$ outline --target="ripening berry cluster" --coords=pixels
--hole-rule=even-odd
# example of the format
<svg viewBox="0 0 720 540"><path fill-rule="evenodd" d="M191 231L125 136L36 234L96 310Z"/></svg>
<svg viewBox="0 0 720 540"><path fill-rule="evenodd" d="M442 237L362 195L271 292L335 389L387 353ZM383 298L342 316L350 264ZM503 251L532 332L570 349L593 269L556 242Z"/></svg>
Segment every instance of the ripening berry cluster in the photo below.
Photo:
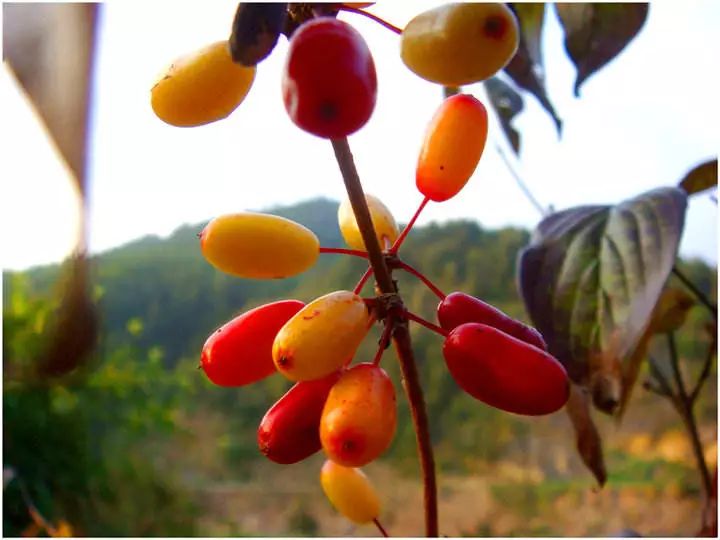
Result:
<svg viewBox="0 0 720 540"><path fill-rule="evenodd" d="M375 299L360 296L368 272L353 290L333 291L306 304L297 300L283 300L257 307L229 321L209 336L202 350L201 365L209 379L218 386L245 386L277 373L296 383L264 414L256 438L262 455L279 464L296 464L322 449L327 457L320 476L323 489L334 506L349 519L360 524L379 519L379 497L360 468L382 455L393 441L397 422L395 385L379 363L392 334L392 324ZM445 296L423 276L411 268L441 299L436 315L439 327L406 310L400 316L435 330L444 337L443 355L450 375L467 394L491 406L517 414L540 415L556 412L568 400L568 377L562 365L548 353L541 334L482 301L459 291ZM364 126L375 107L377 83L372 55L362 36L350 25L327 15L304 21L292 33L281 83L285 107L292 121L307 132L328 139L343 138ZM423 78L445 85L460 85L483 80L505 66L517 48L517 24L511 11L502 4L449 4L419 15L406 26L401 37L401 57L407 66ZM276 279L297 275L312 267L321 253L343 252L367 258L366 247L349 199L340 204L337 220L348 249L321 247L316 234L299 224L275 215L246 212L220 216L212 220L200 234L200 248L207 261L219 270L241 278ZM246 97L256 69L233 62L227 43L222 41L173 64L168 73L152 90L152 108L163 121L180 126L198 125L225 117ZM487 136L488 118L484 105L471 95L459 94L444 100L430 121L419 151L415 184L424 198L418 213L428 201L443 202L455 196L472 176L482 155ZM365 195L378 243L385 254L396 257L408 229L401 233L389 209L376 197ZM377 322L386 325L375 359L353 363L357 349Z"/></svg>

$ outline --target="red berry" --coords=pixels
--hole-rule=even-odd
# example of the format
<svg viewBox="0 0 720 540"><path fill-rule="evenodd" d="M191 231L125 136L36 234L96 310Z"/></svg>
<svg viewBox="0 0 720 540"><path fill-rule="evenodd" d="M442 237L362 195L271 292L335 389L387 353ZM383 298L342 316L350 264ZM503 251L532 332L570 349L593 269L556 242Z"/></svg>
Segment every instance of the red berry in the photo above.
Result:
<svg viewBox="0 0 720 540"><path fill-rule="evenodd" d="M336 372L324 378L297 383L267 411L260 424L257 434L258 446L265 456L276 463L289 464L298 462L317 452L321 447L319 428L322 411L328 395L341 373Z"/></svg>
<svg viewBox="0 0 720 540"><path fill-rule="evenodd" d="M201 365L209 379L214 383L221 386L240 386L252 383L270 375L276 371L272 356L272 346L276 335L282 326L303 307L305 303L295 300L284 300L255 308L235 318L218 329L208 338L203 347L201 357Z"/></svg>
<svg viewBox="0 0 720 540"><path fill-rule="evenodd" d="M458 385L472 396L494 407L513 413L527 415L542 415L552 413L563 407L569 396L569 381L564 367L551 355L495 328L480 323L466 323L455 328L446 338L443 348L443 354L448 368Z"/></svg>
<svg viewBox="0 0 720 540"><path fill-rule="evenodd" d="M301 128L315 135L326 138L341 138L358 130L369 120L375 106L377 87L376 73L372 56L362 36L349 24L333 18L321 17L303 24L292 36L283 73L282 88L285 106L293 122Z"/></svg>
<svg viewBox="0 0 720 540"><path fill-rule="evenodd" d="M438 321L443 329L450 331L464 323L472 322L481 323L493 327L543 350L547 350L546 344L542 336L537 330L511 318L495 307L479 299L461 292L453 292L445 297L443 301L438 305L437 312Z"/></svg>

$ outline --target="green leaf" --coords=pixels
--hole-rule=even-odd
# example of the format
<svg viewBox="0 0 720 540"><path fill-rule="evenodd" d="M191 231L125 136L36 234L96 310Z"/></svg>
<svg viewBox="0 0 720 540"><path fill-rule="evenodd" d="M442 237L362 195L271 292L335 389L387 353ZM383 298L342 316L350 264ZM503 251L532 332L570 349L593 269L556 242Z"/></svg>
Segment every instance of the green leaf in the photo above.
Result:
<svg viewBox="0 0 720 540"><path fill-rule="evenodd" d="M716 159L699 165L686 174L686 175L678 185L689 195L703 191L717 186L718 180L718 160Z"/></svg>
<svg viewBox="0 0 720 540"><path fill-rule="evenodd" d="M529 245L520 254L518 265L520 291L531 319L548 343L550 352L564 364L572 380L579 384L592 387L595 404L608 413L619 403L620 363L633 352L650 321L651 315L673 266L683 228L687 201L686 193L677 188L660 188L614 206L581 206L553 214L539 224Z"/></svg>
<svg viewBox="0 0 720 540"><path fill-rule="evenodd" d="M516 154L519 153L520 145L520 134L511 126L511 122L516 115L523 110L523 100L521 96L506 83L496 77L494 77L484 82L484 83L492 105L499 117L503 130Z"/></svg>
<svg viewBox="0 0 720 540"><path fill-rule="evenodd" d="M517 18L520 28L520 37L518 49L514 57L504 69L517 85L535 95L543 107L551 115L559 135L562 129L562 121L557 115L546 93L544 68L542 59L541 44L541 37L545 13L545 3L515 3L510 5Z"/></svg>
<svg viewBox="0 0 720 540"><path fill-rule="evenodd" d="M579 87L586 79L616 57L637 34L642 27L647 17L648 3L555 3L556 10L565 32L565 49L578 70L574 90L575 95L579 96Z"/></svg>

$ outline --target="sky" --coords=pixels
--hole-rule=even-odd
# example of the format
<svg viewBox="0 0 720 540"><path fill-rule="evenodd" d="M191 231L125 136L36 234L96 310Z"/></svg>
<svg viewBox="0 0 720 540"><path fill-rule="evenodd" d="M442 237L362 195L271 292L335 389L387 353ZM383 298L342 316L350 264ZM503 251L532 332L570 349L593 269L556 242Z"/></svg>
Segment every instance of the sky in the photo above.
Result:
<svg viewBox="0 0 720 540"><path fill-rule="evenodd" d="M290 204L320 196L341 200L345 192L329 142L299 130L289 119L282 103L280 79L288 42L283 36L270 57L260 64L250 95L228 119L197 128L172 128L155 117L150 107L149 88L175 58L228 36L235 8L234 2L154 2L108 2L102 9L92 117L89 206L90 250L98 253L148 234L167 235L183 223L199 223L221 214ZM523 135L521 156L514 159L496 120L491 121L488 144L476 172L461 193L447 202L428 204L418 224L462 218L475 219L488 228L510 225L533 228L542 217L520 190L494 146L501 145L538 201L558 210L582 204L613 204L659 186L675 185L691 167L718 156L718 71L709 60L717 57L717 34L720 29L720 3L713 0L683 2L653 2L645 27L620 56L586 81L576 99L572 93L575 70L563 49L561 29L553 8L547 10L543 43L548 93L565 126L560 140L552 122L532 95L525 94L525 109L514 123ZM5 67L0 74L3 126L12 125L12 149L0 162L4 187L1 222L3 227L2 266L17 269L61 260L72 248L77 225L78 201L66 173ZM378 99L374 113L367 125L349 139L365 190L383 200L400 223L408 220L422 199L414 184L415 167L425 128L442 98L442 88L413 75L399 59L399 36L355 14L340 15L366 37L378 74ZM680 254L717 263L717 207L706 194L691 198ZM416 14L443 2L420 0L412 2L380 2L368 10L401 27ZM484 101L482 84L463 88Z"/></svg>

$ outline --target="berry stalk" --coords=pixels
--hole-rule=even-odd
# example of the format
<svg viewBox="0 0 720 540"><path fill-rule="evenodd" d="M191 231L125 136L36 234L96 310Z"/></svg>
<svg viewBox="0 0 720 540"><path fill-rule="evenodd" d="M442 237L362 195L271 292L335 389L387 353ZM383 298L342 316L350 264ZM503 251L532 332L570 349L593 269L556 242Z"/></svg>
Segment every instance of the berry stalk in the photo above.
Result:
<svg viewBox="0 0 720 540"><path fill-rule="evenodd" d="M413 353L407 321L403 319L394 320L393 341L400 363L405 390L411 409L423 479L426 537L438 537L437 500L437 491L433 453L430 439L427 414ZM331 139L332 146L366 247L372 269L375 274L377 286L382 294L397 295L396 289L375 235L375 231L360 180L355 166L347 138ZM402 303L398 296L400 308Z"/></svg>
<svg viewBox="0 0 720 540"><path fill-rule="evenodd" d="M367 253L362 251L343 248L322 247L322 245L319 249L320 253L325 253L344 254L367 259L368 257Z"/></svg>
<svg viewBox="0 0 720 540"><path fill-rule="evenodd" d="M446 338L449 333L448 331L418 316L411 312L406 310L405 315L408 319L421 325L431 330Z"/></svg>
<svg viewBox="0 0 720 540"><path fill-rule="evenodd" d="M385 537L389 537L389 535L380 522L376 517L373 521L376 526L384 538Z"/></svg>
<svg viewBox="0 0 720 540"><path fill-rule="evenodd" d="M399 249L408 234L414 225L418 217L430 199L426 196L421 203L413 216L409 222L398 237L393 245L389 250L391 254L395 254Z"/></svg>
<svg viewBox="0 0 720 540"><path fill-rule="evenodd" d="M359 294L362 289L367 281L373 274L373 270L371 266L370 266L361 277L357 284L353 290L354 294Z"/></svg>
<svg viewBox="0 0 720 540"><path fill-rule="evenodd" d="M444 300L446 296L432 281L419 271L413 267L406 263L398 259L395 263L398 267L413 275L422 281L433 293L437 295L440 300Z"/></svg>
<svg viewBox="0 0 720 540"><path fill-rule="evenodd" d="M402 35L402 30L394 25L375 15L355 7L343 5L341 4L339 7L340 11L344 11L354 13L368 18L399 35Z"/></svg>

